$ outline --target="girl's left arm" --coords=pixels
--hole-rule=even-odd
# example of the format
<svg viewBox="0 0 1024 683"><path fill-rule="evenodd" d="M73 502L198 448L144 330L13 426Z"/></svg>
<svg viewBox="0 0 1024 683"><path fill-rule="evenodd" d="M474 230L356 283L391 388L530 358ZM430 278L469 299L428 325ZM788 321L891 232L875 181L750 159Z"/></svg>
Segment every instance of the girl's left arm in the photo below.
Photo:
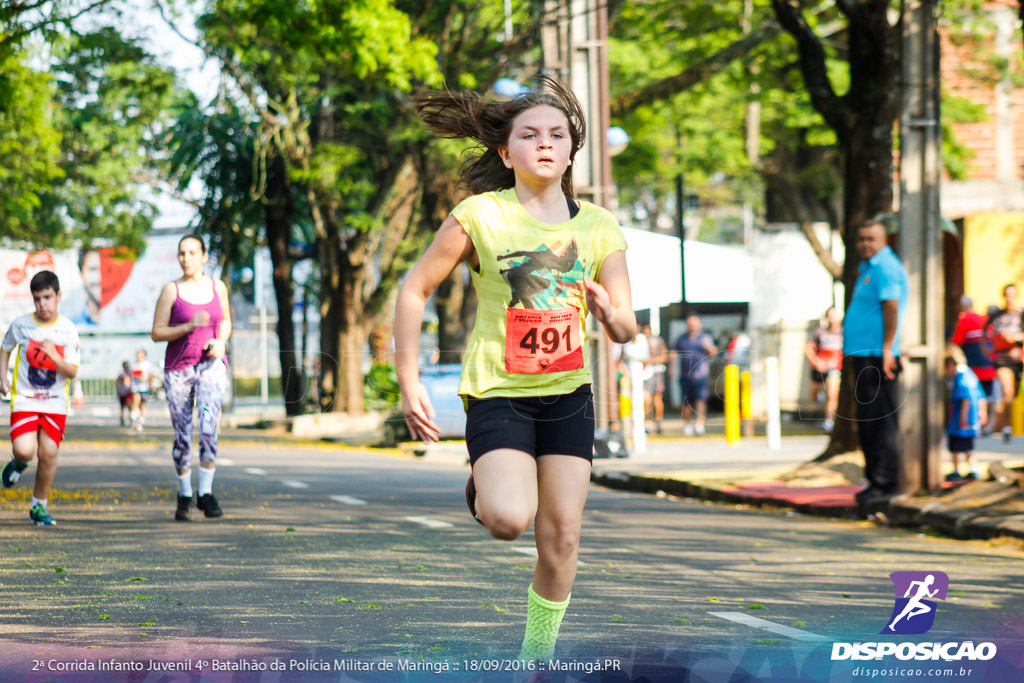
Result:
<svg viewBox="0 0 1024 683"><path fill-rule="evenodd" d="M210 357L215 359L224 357L226 355L227 343L232 331L232 325L230 315L230 310L229 295L226 284L222 280L214 279L214 285L217 289L221 307L222 316L222 320L219 326L217 337L207 342L204 349Z"/></svg>
<svg viewBox="0 0 1024 683"><path fill-rule="evenodd" d="M612 253L605 258L596 282L588 278L584 280L588 308L598 321L602 323L611 339L619 344L630 341L637 333L637 324L631 301L631 294L625 252L620 250Z"/></svg>

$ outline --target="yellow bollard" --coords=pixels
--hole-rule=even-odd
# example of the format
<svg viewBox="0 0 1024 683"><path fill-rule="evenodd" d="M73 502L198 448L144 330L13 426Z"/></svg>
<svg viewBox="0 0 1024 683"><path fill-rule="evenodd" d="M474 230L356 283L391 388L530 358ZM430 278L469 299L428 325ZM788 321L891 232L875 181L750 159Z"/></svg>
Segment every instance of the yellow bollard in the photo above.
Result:
<svg viewBox="0 0 1024 683"><path fill-rule="evenodd" d="M740 435L740 411L739 380L739 368L735 365L727 365L724 372L725 384L724 400L725 412L725 433L727 443L734 444L738 442Z"/></svg>
<svg viewBox="0 0 1024 683"><path fill-rule="evenodd" d="M740 422L743 437L749 438L754 436L754 422L752 418L751 389L751 373L748 369L740 372Z"/></svg>
<svg viewBox="0 0 1024 683"><path fill-rule="evenodd" d="M751 374L749 370L743 370L740 375L740 415L742 419L750 419L752 416L751 401Z"/></svg>
<svg viewBox="0 0 1024 683"><path fill-rule="evenodd" d="M1019 436L1024 434L1024 383L1019 389L1010 407L1010 423L1013 434Z"/></svg>

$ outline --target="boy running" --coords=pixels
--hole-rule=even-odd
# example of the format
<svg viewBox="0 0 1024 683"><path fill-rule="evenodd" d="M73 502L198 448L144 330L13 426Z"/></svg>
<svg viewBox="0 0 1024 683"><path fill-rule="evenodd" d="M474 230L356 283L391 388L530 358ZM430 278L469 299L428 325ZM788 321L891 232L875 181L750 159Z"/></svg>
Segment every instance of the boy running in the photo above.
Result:
<svg viewBox="0 0 1024 683"><path fill-rule="evenodd" d="M13 447L13 458L2 470L2 485L8 489L15 484L34 457L38 456L38 469L29 513L31 522L42 527L56 524L47 509L49 492L56 472L59 446L64 435L66 417L69 406L69 383L77 375L80 358L79 336L74 324L57 311L61 297L58 278L52 271L41 271L32 278L30 286L36 312L15 318L0 347L0 392L11 395L10 433ZM17 347L13 383L7 380L9 359Z"/></svg>
<svg viewBox="0 0 1024 683"><path fill-rule="evenodd" d="M137 431L142 431L146 420L146 409L150 388L150 384L153 373L153 368L147 357L146 349L139 348L136 354L136 362L131 365L131 391L132 395L131 414L131 428Z"/></svg>

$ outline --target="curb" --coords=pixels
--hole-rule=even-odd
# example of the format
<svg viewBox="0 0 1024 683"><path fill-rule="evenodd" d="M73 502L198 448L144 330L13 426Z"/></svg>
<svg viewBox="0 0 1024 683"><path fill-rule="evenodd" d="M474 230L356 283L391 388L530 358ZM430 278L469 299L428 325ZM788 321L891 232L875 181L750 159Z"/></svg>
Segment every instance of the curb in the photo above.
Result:
<svg viewBox="0 0 1024 683"><path fill-rule="evenodd" d="M990 506L1022 495L1024 477L998 463L992 466L993 481L975 482L969 490L963 486L936 496L898 497L872 507L872 511L881 513L887 525L895 527L927 527L952 538L963 540L986 540L1003 537L1024 541L1024 514L1001 514ZM765 508L780 508L818 516L861 519L855 501L802 502L786 497L744 490L745 487L695 482L610 470L592 473L591 481L607 488L651 494L663 493L676 496L730 504L739 504ZM956 507L956 501L969 499L976 501L974 507ZM828 487L836 489L836 497L853 496L849 493L840 494L849 487ZM986 504L978 508L976 502L980 497Z"/></svg>
<svg viewBox="0 0 1024 683"><path fill-rule="evenodd" d="M894 526L926 526L953 538L985 540L1001 537L1011 538L1024 541L1024 512L1017 514L1005 514L992 506L1021 497L1024 486L1024 476L1000 463L993 463L990 467L991 480L971 482L942 495L916 498L904 497L892 500L888 506L891 522ZM959 503L970 499L976 503L970 507ZM985 503L979 507L976 502L979 498Z"/></svg>
<svg viewBox="0 0 1024 683"><path fill-rule="evenodd" d="M724 503L749 505L754 507L790 509L802 513L830 517L855 517L858 509L851 499L850 503L832 503L796 502L790 499L765 493L754 494L736 486L692 482L683 480L642 475L636 475L620 471L607 471L603 472L593 472L591 478L593 482L608 488L654 494L660 491L670 495Z"/></svg>

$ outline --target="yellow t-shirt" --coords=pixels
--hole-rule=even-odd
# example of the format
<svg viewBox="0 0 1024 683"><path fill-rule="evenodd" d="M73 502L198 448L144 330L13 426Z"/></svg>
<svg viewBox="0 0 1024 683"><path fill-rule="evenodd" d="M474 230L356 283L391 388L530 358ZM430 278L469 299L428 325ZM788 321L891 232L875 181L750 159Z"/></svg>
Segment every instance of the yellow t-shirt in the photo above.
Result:
<svg viewBox="0 0 1024 683"><path fill-rule="evenodd" d="M513 188L471 196L451 211L471 238L480 262L479 270L470 269L478 296L477 319L465 352L459 390L461 396L484 398L499 396L524 397L567 394L591 382L585 332L587 311L583 277L597 279L605 258L611 253L626 249L625 239L615 218L605 209L583 201L575 218L555 226L535 219L521 206ZM567 370L543 371L532 374L507 371L506 348L509 309L553 310L567 308L578 321L579 335L573 330L535 329L513 345L524 353L567 346L570 339L582 347L581 367Z"/></svg>

